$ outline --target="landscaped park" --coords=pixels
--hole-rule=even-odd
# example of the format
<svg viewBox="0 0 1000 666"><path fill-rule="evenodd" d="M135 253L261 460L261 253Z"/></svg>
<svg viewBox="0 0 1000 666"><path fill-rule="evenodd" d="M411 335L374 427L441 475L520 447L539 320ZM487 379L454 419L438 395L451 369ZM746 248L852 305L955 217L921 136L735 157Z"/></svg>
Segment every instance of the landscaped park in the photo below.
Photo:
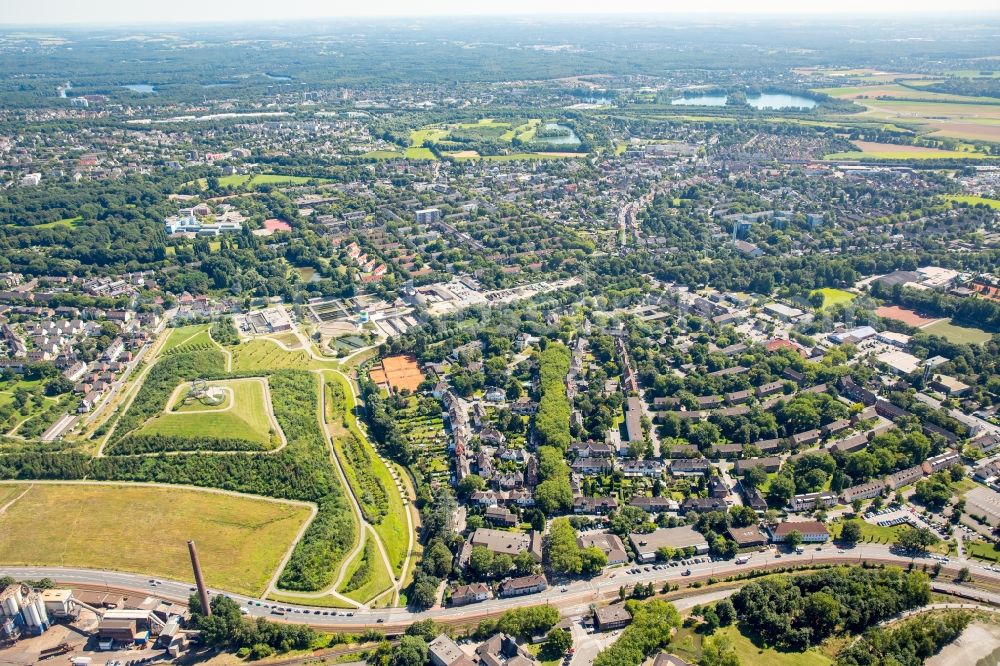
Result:
<svg viewBox="0 0 1000 666"><path fill-rule="evenodd" d="M277 599L343 607L395 605L415 547L415 523L399 470L379 456L356 421L354 392L336 360L326 360L302 345L290 351L286 340L257 339L233 345L219 345L207 324L167 330L140 384L108 422L97 448L79 443L59 455L66 483L0 483L0 529L8 537L0 547L0 563L98 567L191 581L185 542L196 540L209 585ZM40 523L36 518L39 507L54 518ZM136 533L137 524L156 526Z"/></svg>

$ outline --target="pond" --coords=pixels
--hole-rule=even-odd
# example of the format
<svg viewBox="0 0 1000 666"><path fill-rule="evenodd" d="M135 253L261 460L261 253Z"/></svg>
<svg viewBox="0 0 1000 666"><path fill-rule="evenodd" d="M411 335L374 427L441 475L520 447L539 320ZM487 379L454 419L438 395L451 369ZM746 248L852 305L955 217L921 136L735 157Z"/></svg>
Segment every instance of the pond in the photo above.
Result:
<svg viewBox="0 0 1000 666"><path fill-rule="evenodd" d="M746 98L748 105L758 110L769 109L787 109L802 108L809 109L814 108L817 104L816 100L802 96L783 93L765 93ZM672 100L671 105L707 106L720 107L726 105L728 97L724 95L699 95L697 96L687 96Z"/></svg>
<svg viewBox="0 0 1000 666"><path fill-rule="evenodd" d="M147 84L144 83L140 84L128 84L120 86L129 90L133 92L147 94L155 94L157 89L151 84Z"/></svg>
<svg viewBox="0 0 1000 666"><path fill-rule="evenodd" d="M567 134L556 136L552 136L546 137L538 136L533 140L537 143L542 143L559 146L577 146L582 142L571 128L555 123L548 123L544 125L544 129L552 131L560 130Z"/></svg>

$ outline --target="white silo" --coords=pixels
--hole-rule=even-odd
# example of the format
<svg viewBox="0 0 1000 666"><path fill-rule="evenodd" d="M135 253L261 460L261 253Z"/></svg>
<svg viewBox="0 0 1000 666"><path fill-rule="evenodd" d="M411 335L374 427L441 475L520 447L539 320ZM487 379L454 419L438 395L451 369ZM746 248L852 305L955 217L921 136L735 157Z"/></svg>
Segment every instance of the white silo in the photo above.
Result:
<svg viewBox="0 0 1000 666"><path fill-rule="evenodd" d="M19 610L19 606L17 601L12 594L4 598L2 603L3 615L7 617L12 617L16 616Z"/></svg>
<svg viewBox="0 0 1000 666"><path fill-rule="evenodd" d="M31 628L41 631L42 627L42 622L37 610L32 604L27 604L23 609L23 613L26 625Z"/></svg>
<svg viewBox="0 0 1000 666"><path fill-rule="evenodd" d="M46 608L41 594L35 593L32 598L32 602L39 616L43 626L48 627L50 622Z"/></svg>

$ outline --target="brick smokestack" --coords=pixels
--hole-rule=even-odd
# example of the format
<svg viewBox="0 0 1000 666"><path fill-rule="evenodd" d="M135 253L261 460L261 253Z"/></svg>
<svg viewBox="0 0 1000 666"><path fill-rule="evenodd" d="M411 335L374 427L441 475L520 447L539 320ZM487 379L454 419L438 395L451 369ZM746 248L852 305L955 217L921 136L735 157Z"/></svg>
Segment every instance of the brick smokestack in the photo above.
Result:
<svg viewBox="0 0 1000 666"><path fill-rule="evenodd" d="M211 611L208 592L205 586L201 567L194 541L188 541L187 543L200 601L204 615L211 616Z"/></svg>

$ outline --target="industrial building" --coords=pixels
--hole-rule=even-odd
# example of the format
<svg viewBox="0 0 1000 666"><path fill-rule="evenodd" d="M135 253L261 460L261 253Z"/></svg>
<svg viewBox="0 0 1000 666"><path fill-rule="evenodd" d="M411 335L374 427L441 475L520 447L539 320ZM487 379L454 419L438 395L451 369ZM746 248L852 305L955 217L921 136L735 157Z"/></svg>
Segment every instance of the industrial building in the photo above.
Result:
<svg viewBox="0 0 1000 666"><path fill-rule="evenodd" d="M9 585L0 592L0 640L7 641L15 641L24 636L36 636L45 632L50 624L49 615L41 594L21 582Z"/></svg>

